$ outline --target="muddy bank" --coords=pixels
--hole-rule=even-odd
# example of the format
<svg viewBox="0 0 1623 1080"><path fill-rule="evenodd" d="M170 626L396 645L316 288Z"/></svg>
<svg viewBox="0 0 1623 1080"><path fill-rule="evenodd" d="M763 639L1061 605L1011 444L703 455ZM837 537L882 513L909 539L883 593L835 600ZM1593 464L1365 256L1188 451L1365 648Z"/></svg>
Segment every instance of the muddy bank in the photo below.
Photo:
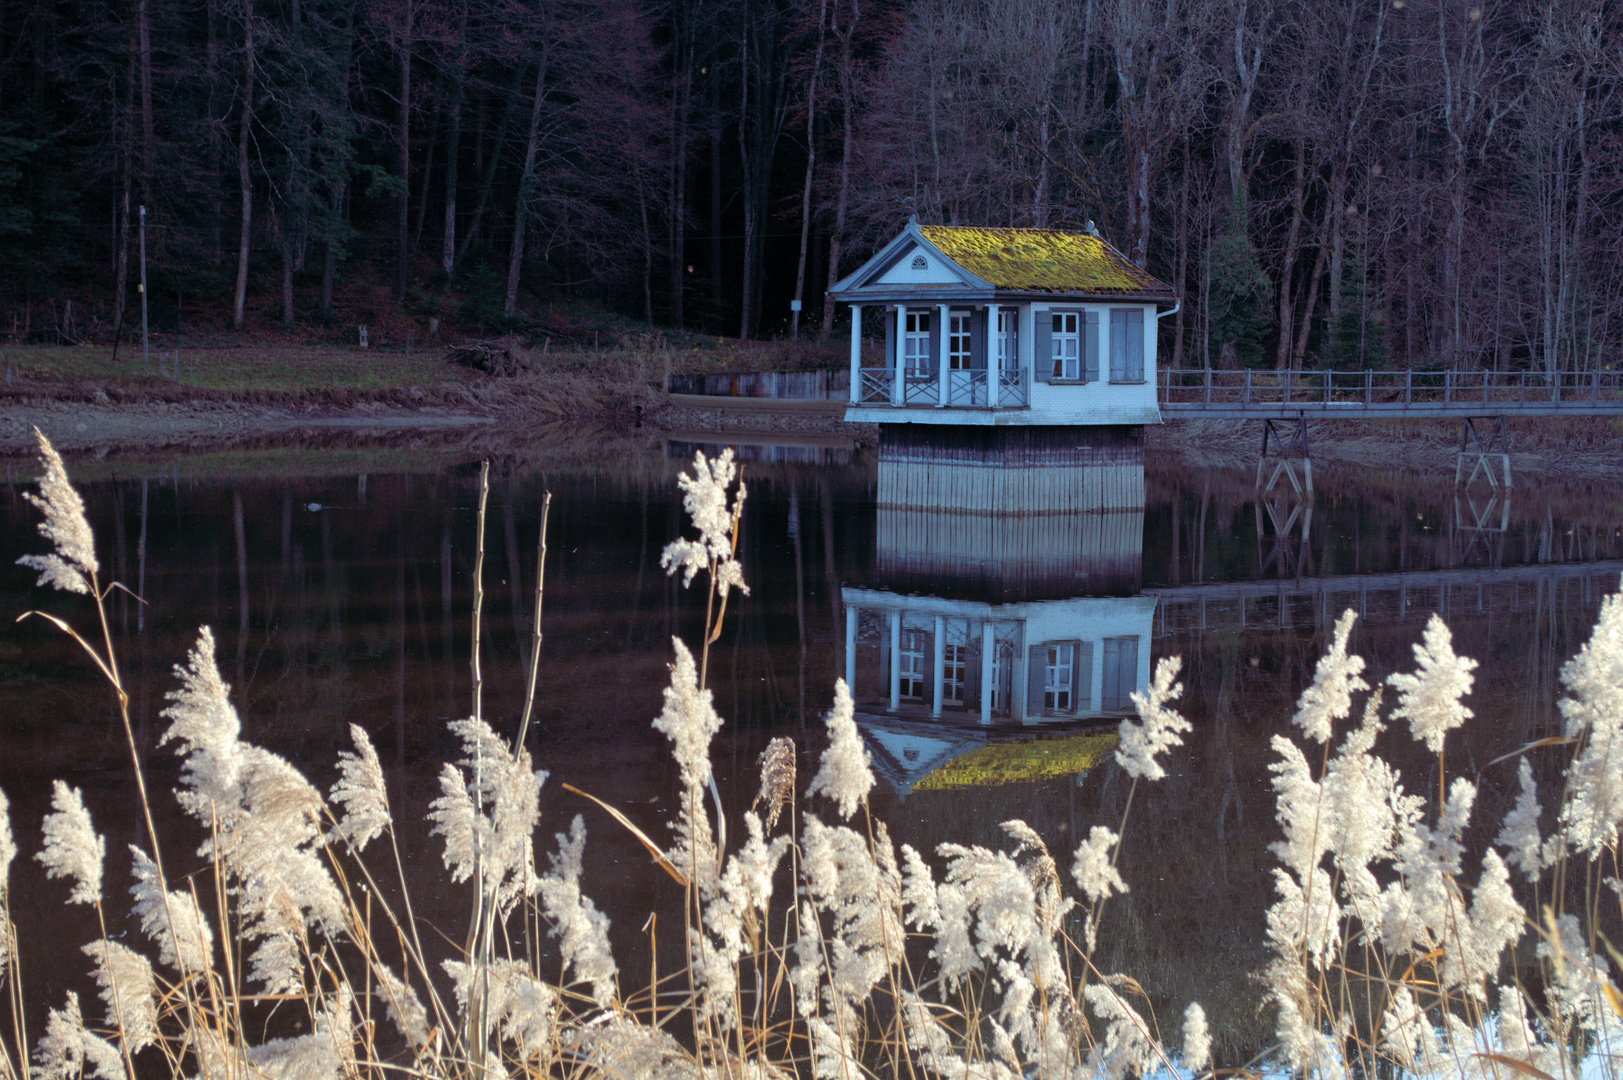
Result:
<svg viewBox="0 0 1623 1080"><path fill-rule="evenodd" d="M0 394L0 455L30 456L36 424L67 454L100 457L180 450L198 452L250 446L343 444L407 447L433 445L479 453L548 441L602 440L643 446L669 432L766 435L774 433L835 436L869 448L878 443L878 425L844 424L838 402L775 403L754 399L670 398L646 381L573 377L473 378L465 383L334 391L190 391L180 386L142 392L84 384ZM1379 473L1452 474L1460 442L1457 421L1310 423L1309 440L1316 467ZM1623 425L1604 418L1507 420L1512 469L1517 478L1542 476L1623 484ZM1146 453L1198 467L1252 468L1260 450L1261 424L1254 421L1183 421L1145 429Z"/></svg>

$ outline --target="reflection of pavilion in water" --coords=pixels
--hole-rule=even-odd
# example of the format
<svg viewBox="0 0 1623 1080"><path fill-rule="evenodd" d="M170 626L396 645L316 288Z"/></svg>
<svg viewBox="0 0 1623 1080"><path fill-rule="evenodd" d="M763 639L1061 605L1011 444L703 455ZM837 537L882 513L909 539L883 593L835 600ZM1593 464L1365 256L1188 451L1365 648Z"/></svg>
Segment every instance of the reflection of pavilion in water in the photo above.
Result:
<svg viewBox="0 0 1623 1080"><path fill-rule="evenodd" d="M906 768L928 753L948 753L950 739L909 730L908 720L1025 724L1118 716L1132 709L1130 694L1147 684L1155 599L1138 595L1142 553L1143 477L1140 443L1127 431L1095 428L966 429L944 443L941 432L931 432L928 443L887 427L880 445L877 548L872 582L844 587L846 677L871 736Z"/></svg>

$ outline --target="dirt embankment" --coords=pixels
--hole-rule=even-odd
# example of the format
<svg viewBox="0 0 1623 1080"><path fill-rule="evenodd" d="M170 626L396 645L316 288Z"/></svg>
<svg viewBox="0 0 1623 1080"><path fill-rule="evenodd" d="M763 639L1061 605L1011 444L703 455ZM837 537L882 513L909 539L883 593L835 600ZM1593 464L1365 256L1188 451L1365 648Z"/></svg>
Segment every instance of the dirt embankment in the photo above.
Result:
<svg viewBox="0 0 1623 1080"><path fill-rule="evenodd" d="M645 366L630 372L538 372L508 379L469 372L453 381L361 389L212 389L154 380L117 386L94 381L0 387L0 455L32 454L32 428L37 425L63 450L81 455L342 438L383 443L415 439L475 441L483 445L530 441L602 428L652 431L822 434L871 445L878 440L875 426L843 424L839 402L774 403L758 399L700 399L666 396ZM1376 472L1452 470L1459 448L1459 425L1451 421L1310 423L1309 442L1316 463ZM1507 420L1508 445L1515 474L1623 482L1623 424L1603 418ZM1261 425L1251 421L1179 421L1146 429L1146 450L1201 466L1252 467L1261 448Z"/></svg>

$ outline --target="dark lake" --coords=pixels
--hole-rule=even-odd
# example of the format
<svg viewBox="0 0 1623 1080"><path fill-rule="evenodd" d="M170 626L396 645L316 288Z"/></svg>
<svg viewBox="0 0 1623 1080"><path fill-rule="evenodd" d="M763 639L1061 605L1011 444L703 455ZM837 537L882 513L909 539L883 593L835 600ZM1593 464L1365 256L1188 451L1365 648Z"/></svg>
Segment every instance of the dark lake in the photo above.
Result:
<svg viewBox="0 0 1623 1080"><path fill-rule="evenodd" d="M1132 891L1106 908L1100 966L1136 976L1167 1024L1194 998L1206 1006L1221 1058L1238 1063L1270 1040L1250 973L1260 968L1275 828L1267 764L1339 612L1361 611L1353 642L1376 678L1413 668L1411 648L1433 610L1448 619L1457 651L1480 660L1469 725L1450 739L1450 771L1480 779L1473 842L1490 837L1515 798L1514 764L1488 764L1517 745L1558 732L1559 666L1578 649L1623 566L1623 507L1616 492L1545 480L1458 490L1451 475L1316 470L1314 492L1259 498L1250 469L1206 468L1103 442L1065 478L964 458L930 462L913 450L751 449L740 554L752 594L731 606L708 668L725 725L714 746L718 785L733 816L755 795L756 757L770 737L787 733L801 746L802 788L814 765L835 678L850 674L880 782L873 804L897 838L927 852L943 841L1002 845L998 822L1022 817L1049 841L1061 863L1093 824L1119 825L1128 787L1103 740L1161 656L1181 655L1191 735L1162 780L1135 795L1121 860ZM143 596L111 598L112 631L155 790L167 791L179 773L158 713L200 625L212 626L246 738L285 755L326 789L353 723L372 734L399 802L419 915L460 938L467 896L449 883L422 818L440 763L459 754L444 722L470 712L470 627L479 459L456 451L405 454L329 449L68 462L86 500L104 572ZM591 836L585 888L614 921L624 980L645 978L648 913L680 911L679 896L620 826L559 782L592 792L660 836L679 783L663 737L653 730L675 635L697 644L704 603L658 569L659 550L687 527L676 483L693 447L652 443L591 465L541 449L492 461L485 562L485 717L510 736L523 704L542 494L552 493L538 700L529 745L547 781L538 848L583 813ZM78 785L109 844L110 882L124 881L139 814L111 695L71 643L40 620L6 622L0 645L0 777L23 853L11 873L25 984L38 1012L82 980L95 920L31 862L53 777ZM0 502L6 546L0 601L9 617L37 607L88 628L93 610L86 600L40 589L11 558L45 549L21 490L33 464L12 461ZM1402 730L1382 740L1412 791L1430 792L1436 763ZM165 796L158 805L178 872L197 869L196 838ZM1560 762L1541 762L1541 783L1552 783Z"/></svg>

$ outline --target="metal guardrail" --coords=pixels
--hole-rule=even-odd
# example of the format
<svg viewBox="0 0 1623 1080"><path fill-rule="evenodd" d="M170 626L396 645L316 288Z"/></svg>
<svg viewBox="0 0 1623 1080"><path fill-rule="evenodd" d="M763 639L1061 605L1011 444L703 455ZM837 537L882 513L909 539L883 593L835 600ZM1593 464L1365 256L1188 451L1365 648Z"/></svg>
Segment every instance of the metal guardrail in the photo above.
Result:
<svg viewBox="0 0 1623 1080"><path fill-rule="evenodd" d="M1164 416L1187 418L1295 418L1303 416L1330 418L1416 417L1503 415L1623 415L1623 371L1563 372L1559 373L1410 370L1394 371L1161 369L1157 376L1157 400Z"/></svg>
<svg viewBox="0 0 1623 1080"><path fill-rule="evenodd" d="M1623 560L1605 560L1495 568L1465 568L1144 588L1143 595L1157 598L1157 638L1183 631L1274 629L1291 626L1331 626L1345 608L1353 607L1364 621L1388 622L1427 617L1434 611L1447 616L1480 613L1514 614L1548 596L1548 590L1559 585L1578 588L1580 601L1590 605L1619 588Z"/></svg>

